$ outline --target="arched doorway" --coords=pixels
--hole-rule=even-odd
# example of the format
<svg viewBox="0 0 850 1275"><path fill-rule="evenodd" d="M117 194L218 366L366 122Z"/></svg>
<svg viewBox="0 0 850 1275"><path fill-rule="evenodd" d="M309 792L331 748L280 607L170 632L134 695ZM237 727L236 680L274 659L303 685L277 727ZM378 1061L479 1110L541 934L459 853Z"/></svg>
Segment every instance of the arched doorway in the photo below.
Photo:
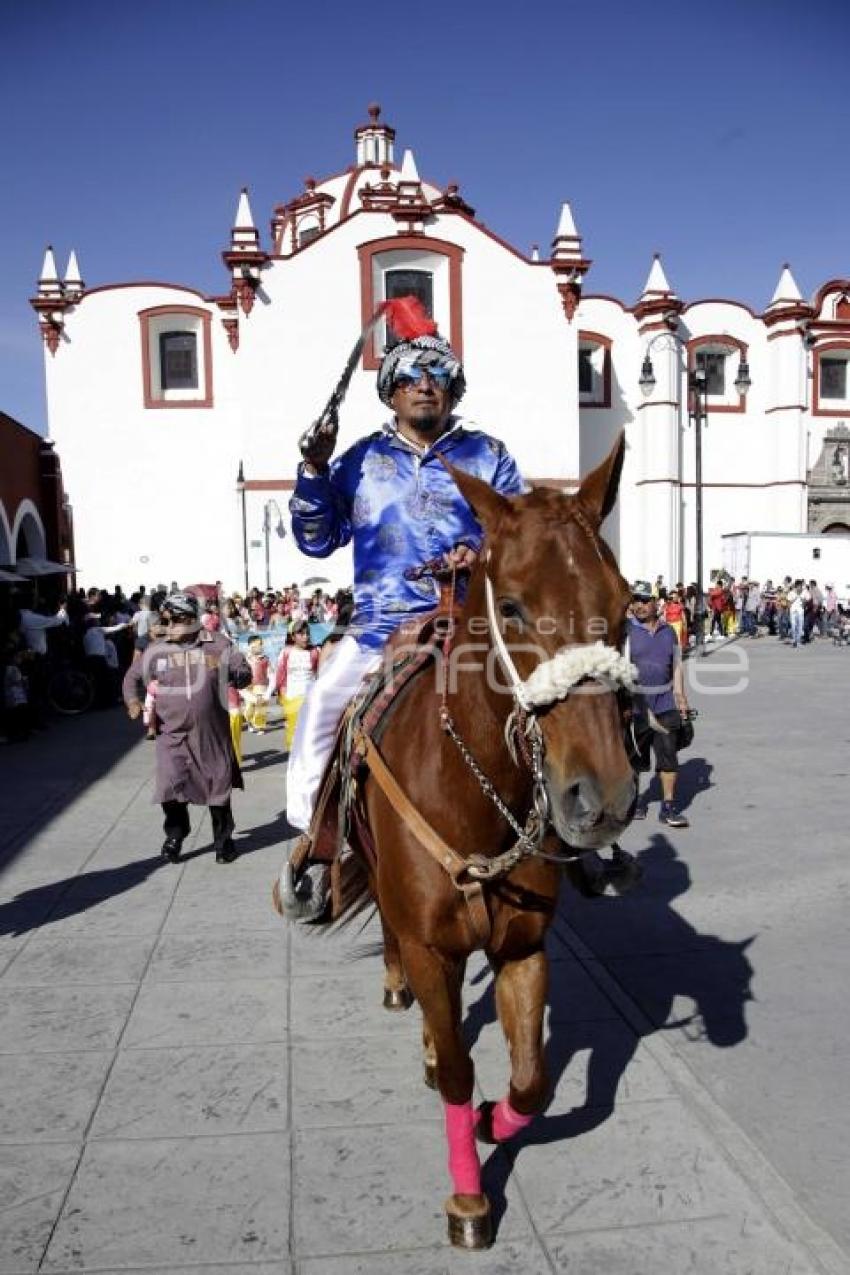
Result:
<svg viewBox="0 0 850 1275"><path fill-rule="evenodd" d="M823 528L821 534L830 535L850 535L850 525L838 522L834 522Z"/></svg>
<svg viewBox="0 0 850 1275"><path fill-rule="evenodd" d="M3 503L0 500L0 567L11 566L14 560L14 555L12 549L12 535L11 526Z"/></svg>
<svg viewBox="0 0 850 1275"><path fill-rule="evenodd" d="M13 561L16 562L23 558L46 558L46 538L43 525L39 513L32 501L24 500L18 508L12 533L14 557Z"/></svg>

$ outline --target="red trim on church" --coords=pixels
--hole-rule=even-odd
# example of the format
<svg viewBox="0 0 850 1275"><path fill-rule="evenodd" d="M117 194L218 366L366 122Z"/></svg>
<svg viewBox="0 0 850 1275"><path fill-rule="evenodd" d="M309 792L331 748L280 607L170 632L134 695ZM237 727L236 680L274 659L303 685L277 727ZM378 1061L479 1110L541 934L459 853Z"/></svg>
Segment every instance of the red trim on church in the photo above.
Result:
<svg viewBox="0 0 850 1275"><path fill-rule="evenodd" d="M813 366L812 415L818 416L847 418L850 413L850 404L844 399L844 406L833 408L822 407L820 396L820 364L822 355L832 350L846 350L850 354L850 338L844 338L819 343L814 351ZM826 402L838 402L839 400L830 399Z"/></svg>
<svg viewBox="0 0 850 1275"><path fill-rule="evenodd" d="M695 370L695 354L701 348L707 346L733 346L739 351L741 360L746 361L748 348L747 344L738 338L727 334L702 334L693 338L686 343L687 355L687 367L689 375ZM746 395L740 392L737 404L718 404L711 402L711 396L706 396L705 405L708 414L744 414L746 410ZM689 393L689 410L692 410L691 396Z"/></svg>
<svg viewBox="0 0 850 1275"><path fill-rule="evenodd" d="M370 241L358 246L361 286L361 321L364 328L384 298L374 296L373 261L375 256L387 251L408 250L447 257L449 264L449 311L450 329L448 338L455 353L462 361L463 353L462 297L462 262L464 250L457 245L423 235L397 235ZM375 353L373 339L365 344L362 365L365 370L378 370L381 360Z"/></svg>
<svg viewBox="0 0 850 1275"><path fill-rule="evenodd" d="M166 305L146 309L139 312L143 379L144 407L151 409L200 409L213 407L212 369L211 314L207 311L197 307ZM154 398L151 392L151 373L150 318L171 313L176 316L187 315L200 318L203 343L204 378L203 397L192 399L171 400Z"/></svg>

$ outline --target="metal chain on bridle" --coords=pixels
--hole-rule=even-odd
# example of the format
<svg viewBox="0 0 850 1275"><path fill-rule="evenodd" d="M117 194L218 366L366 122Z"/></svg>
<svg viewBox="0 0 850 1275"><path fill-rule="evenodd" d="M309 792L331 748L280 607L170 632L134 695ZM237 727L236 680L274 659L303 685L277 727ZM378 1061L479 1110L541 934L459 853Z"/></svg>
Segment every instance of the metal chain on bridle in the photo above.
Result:
<svg viewBox="0 0 850 1275"><path fill-rule="evenodd" d="M514 706L505 726L506 743L515 763L519 751L531 771L532 783L531 807L523 827L504 801L460 734L448 708L448 659L453 637L454 620L449 625L444 653L439 717L442 729L451 738L482 791L503 817L517 838L517 844L491 860L477 855L471 857L468 875L477 879L493 880L507 873L525 858L534 857L562 865L580 858L585 851L576 850L568 854L553 854L543 851L542 845L550 820L550 804L544 776L545 741L535 708L565 697L573 687L589 678L605 678L611 685L633 685L635 671L628 660L615 649L596 642L585 659L588 648L575 646L541 665L526 682L520 678L498 626L491 579L485 569L485 588L488 624L498 656L511 684ZM450 614L454 614L456 569L452 566L450 589ZM582 517L580 523L599 553L596 539ZM550 693L539 687L548 678L551 684ZM582 652L580 660L570 659L570 652Z"/></svg>

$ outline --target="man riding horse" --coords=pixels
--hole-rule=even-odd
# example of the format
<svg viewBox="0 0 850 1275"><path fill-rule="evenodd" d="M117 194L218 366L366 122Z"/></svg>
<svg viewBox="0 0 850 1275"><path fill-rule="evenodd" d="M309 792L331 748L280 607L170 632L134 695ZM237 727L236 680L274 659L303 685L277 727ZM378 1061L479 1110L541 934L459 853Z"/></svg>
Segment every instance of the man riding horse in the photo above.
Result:
<svg viewBox="0 0 850 1275"><path fill-rule="evenodd" d="M466 425L455 410L466 388L462 364L427 316L411 305L401 339L385 353L377 378L377 394L393 414L391 420L330 463L336 440L336 421L305 436L295 489L290 502L293 533L300 550L310 557L324 557L353 542L355 610L350 626L310 690L298 720L287 776L287 819L302 835L293 847L272 896L280 914L307 920L323 913L327 892L328 867L311 861L309 828L318 791L336 736L340 718L365 676L378 668L386 641L404 622L435 610L438 592L432 579L409 579L404 573L438 557L454 568L471 568L483 539L480 525L442 460L480 478L505 495L519 494L525 486L514 461L501 441Z"/></svg>

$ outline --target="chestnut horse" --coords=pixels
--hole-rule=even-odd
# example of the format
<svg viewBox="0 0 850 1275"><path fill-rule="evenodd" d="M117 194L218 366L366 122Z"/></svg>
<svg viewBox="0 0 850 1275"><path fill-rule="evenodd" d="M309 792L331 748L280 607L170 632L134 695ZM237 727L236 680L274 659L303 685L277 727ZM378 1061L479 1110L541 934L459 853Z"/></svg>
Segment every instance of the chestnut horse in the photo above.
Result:
<svg viewBox="0 0 850 1275"><path fill-rule="evenodd" d="M391 716L364 788L363 802L378 861L370 885L384 928L385 1005L405 1009L413 993L423 1012L427 1069L443 1100L453 1193L446 1202L450 1240L460 1247L479 1248L491 1243L490 1208L481 1186L476 1139L503 1142L523 1128L548 1100L542 1034L548 975L543 939L556 905L561 869L558 858L611 844L630 819L635 799L635 779L626 755L616 681L606 680L600 664L630 668L620 655L629 590L598 528L615 503L624 451L623 435L611 453L571 497L544 487L510 499L461 470L450 470L486 534L441 678L423 673L408 686ZM496 1007L509 1046L511 1073L508 1094L500 1103L472 1111L473 1065L461 1032L461 992L467 956L483 947L494 972ZM558 654L573 670L549 696L529 694L528 681L535 669L558 682ZM476 856L478 882L465 880L478 899L467 902L461 875L445 866L452 856ZM522 741L509 747L510 717L519 705ZM498 862L492 880L479 866L519 847L519 853ZM444 862L425 848L429 835L447 851ZM426 823L404 815L405 798ZM535 798L547 808L543 821L535 821ZM385 794L395 786L403 810Z"/></svg>

